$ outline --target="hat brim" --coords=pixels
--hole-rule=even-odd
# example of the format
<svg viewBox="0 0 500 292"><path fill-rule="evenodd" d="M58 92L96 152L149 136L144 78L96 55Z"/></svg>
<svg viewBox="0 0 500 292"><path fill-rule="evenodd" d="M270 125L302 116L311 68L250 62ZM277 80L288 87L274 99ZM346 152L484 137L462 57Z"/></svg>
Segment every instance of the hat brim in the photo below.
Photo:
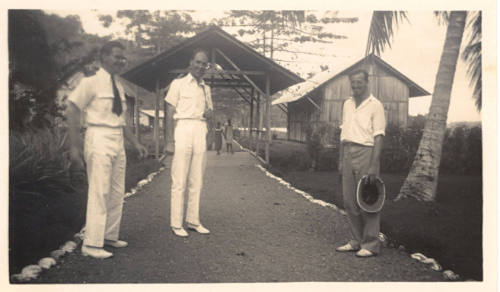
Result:
<svg viewBox="0 0 500 292"><path fill-rule="evenodd" d="M384 205L386 198L385 186L382 180L377 177L375 183L378 194L377 195L377 199L374 203L369 204L363 200L362 194L362 190L364 185L368 184L367 180L368 176L363 176L359 181L357 186L356 195L356 200L359 207L364 211L368 213L377 213L381 211Z"/></svg>

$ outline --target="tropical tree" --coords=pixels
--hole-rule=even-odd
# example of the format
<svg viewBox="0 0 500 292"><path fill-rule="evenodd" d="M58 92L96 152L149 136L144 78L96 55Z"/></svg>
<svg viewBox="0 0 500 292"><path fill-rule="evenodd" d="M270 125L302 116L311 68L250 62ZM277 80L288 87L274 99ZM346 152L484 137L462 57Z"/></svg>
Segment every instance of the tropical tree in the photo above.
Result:
<svg viewBox="0 0 500 292"><path fill-rule="evenodd" d="M260 11L256 10L234 10L229 12L229 17L225 19L220 19L218 23L220 26L235 27L240 27L238 34L241 38L245 35L255 35L255 38L248 43L254 49L261 51L264 56L275 59L275 52L291 53L293 57L290 59L296 59L298 54L316 54L306 51L292 48L293 44L309 42L320 43L331 43L335 39L343 39L348 38L344 35L334 34L323 30L325 24L332 23L354 23L358 21L358 18L347 18L337 17L336 13L332 12L318 19L316 15L303 10L264 10ZM294 60L276 60L284 62L291 62Z"/></svg>
<svg viewBox="0 0 500 292"><path fill-rule="evenodd" d="M194 21L188 11L178 11L172 10L164 11L156 10L152 11L148 10L118 10L115 16L111 15L100 15L99 18L104 27L108 27L117 19L126 19L127 23L125 29L125 33L133 38L137 46L145 53L146 57L150 57L159 53L179 43L188 35L192 33L197 32L205 27L204 24Z"/></svg>
<svg viewBox="0 0 500 292"><path fill-rule="evenodd" d="M448 12L439 12L435 14L444 19L447 25L447 29L444 46L439 65L430 108L426 121L422 138L414 160L408 176L404 183L396 200L407 197L411 197L425 201L431 201L435 200L443 142L445 136L447 116L449 108L452 87L467 18L472 28L470 40L464 52L463 57L469 65L469 73L474 83L474 97L479 110L481 102L481 12L452 11ZM378 11L373 13L369 36L367 52L379 54L385 46L390 44L393 33L393 27L400 19L406 19L406 14L401 12L386 12Z"/></svg>

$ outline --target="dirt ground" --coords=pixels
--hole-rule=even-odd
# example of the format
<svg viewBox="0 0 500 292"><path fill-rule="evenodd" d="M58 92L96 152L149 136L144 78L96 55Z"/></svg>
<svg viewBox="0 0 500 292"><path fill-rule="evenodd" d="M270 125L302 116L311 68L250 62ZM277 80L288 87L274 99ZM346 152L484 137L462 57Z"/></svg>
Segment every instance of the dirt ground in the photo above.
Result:
<svg viewBox="0 0 500 292"><path fill-rule="evenodd" d="M122 249L113 249L114 257L106 260L98 260L82 256L79 248L73 253L64 258L61 264L43 273L36 283L243 283L266 282L401 281L443 281L441 273L433 271L429 267L410 258L409 254L390 248L383 248L379 256L366 259L356 258L353 253L340 253L333 251L336 246L342 244L348 235L347 220L337 211L311 202L267 176L257 167L255 158L244 152L217 156L212 150L208 156L208 163L201 203L201 219L203 224L212 231L210 235L202 235L192 232L186 239L177 237L170 231L170 172L169 167L134 196L126 200L121 228L121 238L129 242L129 247Z"/></svg>

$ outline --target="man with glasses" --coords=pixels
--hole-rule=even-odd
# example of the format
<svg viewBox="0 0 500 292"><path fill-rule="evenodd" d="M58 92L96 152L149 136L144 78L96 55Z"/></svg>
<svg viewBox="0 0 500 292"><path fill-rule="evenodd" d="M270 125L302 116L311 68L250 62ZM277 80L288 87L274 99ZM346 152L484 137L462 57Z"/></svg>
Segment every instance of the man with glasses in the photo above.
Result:
<svg viewBox="0 0 500 292"><path fill-rule="evenodd" d="M89 186L84 239L82 247L82 255L101 259L110 257L114 254L103 249L104 245L119 248L127 247L128 243L119 239L119 231L121 219L125 187L125 177L126 159L124 147L124 136L135 146L141 158L147 156L147 150L139 142L126 125L126 105L123 87L117 80L117 74L125 67L124 47L120 42L112 41L104 45L100 52L101 68L92 76L83 79L68 98L67 116L70 145L70 155L73 165L83 170L85 160ZM84 110L86 114L86 121L87 127L82 155L82 142L80 138L80 116Z"/></svg>
<svg viewBox="0 0 500 292"><path fill-rule="evenodd" d="M173 80L166 95L165 100L169 105L167 115L175 120L174 141L174 154L171 171L172 180L171 199L171 228L175 235L182 237L189 236L183 227L184 201L184 194L186 190L186 184L188 184L188 195L186 215L187 227L202 234L209 234L209 230L200 223L199 214L199 204L203 181L204 172L206 164L206 142L207 126L206 119L211 117L213 109L210 86L206 85L202 78L208 66L208 54L203 50L194 50L189 69L189 73L183 77Z"/></svg>

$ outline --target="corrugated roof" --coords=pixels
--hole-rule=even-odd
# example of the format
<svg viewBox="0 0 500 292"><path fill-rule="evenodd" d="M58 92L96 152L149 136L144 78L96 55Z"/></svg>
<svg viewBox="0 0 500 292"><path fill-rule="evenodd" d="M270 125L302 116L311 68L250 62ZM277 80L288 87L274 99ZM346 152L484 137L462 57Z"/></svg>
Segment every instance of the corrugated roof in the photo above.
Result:
<svg viewBox="0 0 500 292"><path fill-rule="evenodd" d="M297 84L291 86L274 94L272 97L273 100L272 105L293 102L300 99L311 93L311 92L338 77L347 74L355 68L361 63L370 59L372 60L392 73L397 78L408 85L410 92L410 97L430 95L430 93L411 80L403 74L377 56L372 54L366 57L365 57L348 67L342 66L335 66L337 67L317 74L311 78Z"/></svg>

